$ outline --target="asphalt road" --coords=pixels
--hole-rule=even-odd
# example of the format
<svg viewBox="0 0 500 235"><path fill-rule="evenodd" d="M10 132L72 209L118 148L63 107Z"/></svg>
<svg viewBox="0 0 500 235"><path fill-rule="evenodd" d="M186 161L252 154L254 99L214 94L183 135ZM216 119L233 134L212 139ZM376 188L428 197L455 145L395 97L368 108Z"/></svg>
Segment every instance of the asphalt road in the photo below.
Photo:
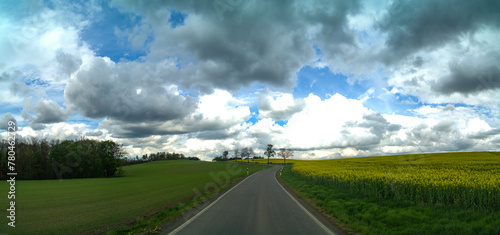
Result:
<svg viewBox="0 0 500 235"><path fill-rule="evenodd" d="M275 178L275 174L281 167L274 167L260 171L248 177L239 184L232 188L211 204L169 234L272 234L333 234L329 229L322 224L301 206L282 187Z"/></svg>

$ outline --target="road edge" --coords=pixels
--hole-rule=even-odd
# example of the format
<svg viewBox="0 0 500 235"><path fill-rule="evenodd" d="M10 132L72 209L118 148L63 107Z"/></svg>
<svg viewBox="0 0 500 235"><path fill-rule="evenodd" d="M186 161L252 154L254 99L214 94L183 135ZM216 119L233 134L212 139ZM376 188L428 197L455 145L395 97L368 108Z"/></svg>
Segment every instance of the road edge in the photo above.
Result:
<svg viewBox="0 0 500 235"><path fill-rule="evenodd" d="M312 205L310 201L302 197L294 190L287 185L282 180L278 175L283 167L279 169L281 170L276 171L275 178L285 191L293 198L305 209L312 215L320 222L334 233L338 235L346 235L354 233L350 233L345 229L344 229L341 223L329 217L325 212L319 211L316 207Z"/></svg>
<svg viewBox="0 0 500 235"><path fill-rule="evenodd" d="M178 232L182 229L177 230L182 226L187 226L187 221L193 220L214 204L227 193L250 177L262 171L260 170L256 172L242 178L232 183L223 189L214 194L207 198L204 202L199 204L192 208L182 213L182 215L171 221L166 222L161 225L161 231L159 234L167 235L168 234L175 234L174 231Z"/></svg>

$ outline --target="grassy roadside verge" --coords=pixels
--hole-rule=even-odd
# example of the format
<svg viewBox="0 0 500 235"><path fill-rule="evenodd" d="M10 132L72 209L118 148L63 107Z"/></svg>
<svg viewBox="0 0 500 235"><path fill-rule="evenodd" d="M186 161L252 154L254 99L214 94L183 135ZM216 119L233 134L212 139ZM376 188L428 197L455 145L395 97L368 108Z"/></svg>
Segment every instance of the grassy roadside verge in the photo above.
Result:
<svg viewBox="0 0 500 235"><path fill-rule="evenodd" d="M188 211L203 203L211 197L222 191L228 187L234 184L244 178L246 176L241 176L231 179L229 182L219 185L215 188L212 188L197 195L191 196L178 202L176 205L167 209L160 211L150 218L138 220L135 224L128 226L123 226L117 229L113 230L107 232L107 235L135 234L156 234L162 231L162 226L165 222L172 221L182 216L184 212Z"/></svg>
<svg viewBox="0 0 500 235"><path fill-rule="evenodd" d="M362 196L326 186L316 181L290 171L291 166L286 166L283 171L281 178L285 183L302 197L310 201L316 208L357 232L364 234L500 234L500 211L485 211L470 210L449 206L433 206L421 205L411 202L397 202Z"/></svg>

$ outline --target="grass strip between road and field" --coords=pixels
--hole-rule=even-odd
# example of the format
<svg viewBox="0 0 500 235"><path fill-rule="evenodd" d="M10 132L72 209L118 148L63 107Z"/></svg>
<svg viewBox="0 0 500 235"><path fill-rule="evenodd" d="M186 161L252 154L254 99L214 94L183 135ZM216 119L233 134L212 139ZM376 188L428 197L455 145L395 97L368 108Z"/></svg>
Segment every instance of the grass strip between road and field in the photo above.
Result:
<svg viewBox="0 0 500 235"><path fill-rule="evenodd" d="M235 178L228 182L206 191L199 195L195 195L188 198L179 202L174 206L156 213L154 216L148 219L138 219L137 223L131 226L124 226L114 230L108 232L107 235L135 234L155 234L159 233L163 229L161 225L168 221L172 221L182 216L184 212L192 209L208 200L211 197L230 186L236 182L240 181L245 176L239 176L241 177Z"/></svg>
<svg viewBox="0 0 500 235"><path fill-rule="evenodd" d="M290 188L320 211L332 219L341 223L350 228L352 232L366 234L500 234L500 210L486 211L466 209L456 206L430 205L423 205L408 201L399 202L361 195L336 188L324 185L322 181L315 180L291 171L291 164L283 169L281 178Z"/></svg>

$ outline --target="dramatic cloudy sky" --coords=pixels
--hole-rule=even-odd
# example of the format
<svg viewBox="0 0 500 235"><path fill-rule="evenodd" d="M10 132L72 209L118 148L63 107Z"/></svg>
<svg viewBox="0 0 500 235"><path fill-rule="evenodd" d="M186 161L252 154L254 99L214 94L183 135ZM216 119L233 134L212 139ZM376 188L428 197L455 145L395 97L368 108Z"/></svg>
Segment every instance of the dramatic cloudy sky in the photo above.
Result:
<svg viewBox="0 0 500 235"><path fill-rule="evenodd" d="M178 152L208 160L224 151L252 146L260 156L267 144L294 149L296 158L312 159L423 152L500 150L500 2L496 0L486 1L425 0L389 1L269 1L247 0L183 1L12 1L0 2L0 133L5 139L8 120L16 120L20 128L18 136L54 139L75 139L81 136L99 139L112 139L124 145L131 156L160 151Z"/></svg>

